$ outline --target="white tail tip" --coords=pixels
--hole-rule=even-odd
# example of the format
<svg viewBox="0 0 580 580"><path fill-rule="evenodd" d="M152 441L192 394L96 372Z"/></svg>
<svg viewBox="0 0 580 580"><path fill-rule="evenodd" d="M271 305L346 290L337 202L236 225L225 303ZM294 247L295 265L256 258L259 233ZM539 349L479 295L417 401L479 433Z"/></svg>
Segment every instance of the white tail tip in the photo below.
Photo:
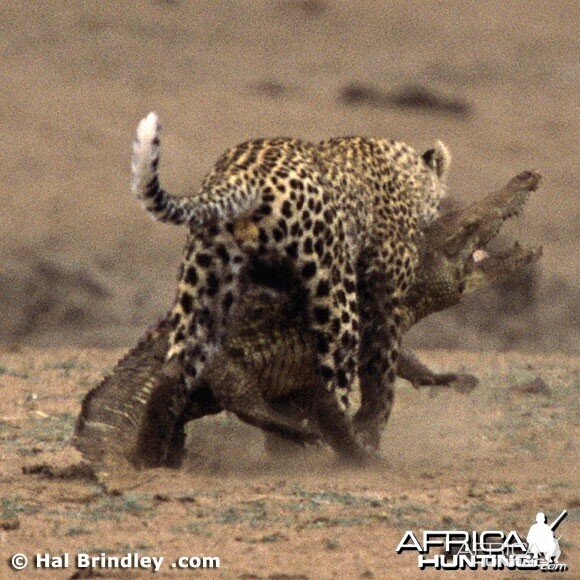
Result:
<svg viewBox="0 0 580 580"><path fill-rule="evenodd" d="M155 138L159 131L160 127L158 117L155 112L150 112L147 116L141 120L138 126L137 131L137 137L138 141L143 142L151 141Z"/></svg>

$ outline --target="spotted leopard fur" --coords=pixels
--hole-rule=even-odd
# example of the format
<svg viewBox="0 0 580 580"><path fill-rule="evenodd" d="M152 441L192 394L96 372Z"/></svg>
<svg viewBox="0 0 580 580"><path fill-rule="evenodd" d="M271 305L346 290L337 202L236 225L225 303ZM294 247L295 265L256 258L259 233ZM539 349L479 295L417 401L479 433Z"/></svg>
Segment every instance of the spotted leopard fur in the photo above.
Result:
<svg viewBox="0 0 580 580"><path fill-rule="evenodd" d="M349 456L365 455L369 447L376 450L395 375L400 339L402 301L413 281L421 228L436 217L451 157L441 141L421 156L403 142L355 137L331 139L317 144L289 138L251 140L225 152L205 179L197 195L186 198L173 197L161 188L158 175L160 126L153 112L139 124L132 165L132 189L149 212L161 221L190 226L173 316L168 360L179 357L189 389L193 389L207 363L223 343L231 313L250 280L298 292L316 345L319 375L324 386L317 400L316 415L321 431L339 453ZM354 400L363 401L356 411Z"/></svg>

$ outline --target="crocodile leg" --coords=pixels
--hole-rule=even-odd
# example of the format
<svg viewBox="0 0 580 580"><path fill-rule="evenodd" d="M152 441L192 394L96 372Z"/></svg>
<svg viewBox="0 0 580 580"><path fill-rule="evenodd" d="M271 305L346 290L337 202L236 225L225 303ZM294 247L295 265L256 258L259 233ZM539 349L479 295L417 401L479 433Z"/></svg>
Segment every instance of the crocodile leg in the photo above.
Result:
<svg viewBox="0 0 580 580"><path fill-rule="evenodd" d="M208 388L207 384L202 383L195 391L189 391L187 394L187 401L185 407L185 411L180 415L166 440L161 461L161 454L157 463L153 462L149 466L180 467L186 454L185 447L186 438L185 427L188 422L206 416L217 414L222 412L223 408L216 399L212 391ZM141 440L141 447L146 455L150 455L146 448L152 443ZM163 407L159 407L159 412L163 412Z"/></svg>
<svg viewBox="0 0 580 580"><path fill-rule="evenodd" d="M254 377L230 362L223 367L210 372L210 380L212 387L212 391L219 404L245 422L258 427L267 432L274 433L281 437L301 444L318 442L321 436L319 432L308 426L304 420L278 411L269 405L264 398L263 393L255 388Z"/></svg>
<svg viewBox="0 0 580 580"><path fill-rule="evenodd" d="M409 351L401 351L398 362L398 376L410 382L414 388L418 389L422 387L446 387L455 389L464 392L468 392L474 389L477 385L479 381L476 377L470 374L442 373L435 373L419 360L415 354Z"/></svg>
<svg viewBox="0 0 580 580"><path fill-rule="evenodd" d="M269 402L270 406L286 416L290 416L298 420L302 421L310 419L312 415L313 395L311 388L305 387L285 396L279 397ZM266 452L273 457L287 457L302 450L303 446L287 439L281 437L274 433L265 432L264 435L264 444Z"/></svg>
<svg viewBox="0 0 580 580"><path fill-rule="evenodd" d="M399 353L397 376L409 382L417 389L428 387L450 388L465 393L472 391L477 385L479 381L476 377L470 374L442 373L437 373L428 368L413 352L404 349ZM270 405L286 415L304 419L310 416L313 399L311 389L305 389L270 402ZM299 450L299 446L272 433L265 433L264 442L266 451L271 455L280 457L287 456ZM392 392L391 408L394 400L394 390Z"/></svg>

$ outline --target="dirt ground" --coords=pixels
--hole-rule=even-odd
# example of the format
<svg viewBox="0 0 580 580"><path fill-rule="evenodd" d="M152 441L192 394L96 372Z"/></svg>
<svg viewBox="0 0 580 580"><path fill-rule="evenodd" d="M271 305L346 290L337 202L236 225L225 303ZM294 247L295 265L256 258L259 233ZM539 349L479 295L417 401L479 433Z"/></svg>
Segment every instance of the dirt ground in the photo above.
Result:
<svg viewBox="0 0 580 580"><path fill-rule="evenodd" d="M152 222L132 197L128 182L130 147L138 120L150 110L157 111L163 123L162 182L175 194L193 192L222 150L251 137L291 135L313 140L347 134L400 138L423 151L442 138L453 154L449 194L465 200L499 187L522 169L538 169L546 176L541 190L531 198L524 216L506 229L503 239L545 245L540 268L419 326L409 338L418 347L578 352L580 345L579 212L577 137L580 128L577 115L579 3L571 2L359 2L315 0L267 1L85 1L15 2L0 0L0 73L0 120L3 130L0 237L0 302L11 306L0 310L0 342L42 346L127 346L172 302L184 231Z"/></svg>
<svg viewBox="0 0 580 580"><path fill-rule="evenodd" d="M578 1L352 2L345 0L205 0L0 2L0 106L2 179L0 187L0 578L13 577L5 561L14 553L103 551L110 555L133 551L166 558L159 577L174 574L167 563L182 555L220 556L223 578L428 578L434 573L417 571L415 554L393 552L406 529L514 529L525 535L539 509L551 517L568 508L561 558L578 575L578 405L580 334L580 197L578 193ZM83 396L172 302L184 231L152 222L132 197L128 180L131 143L138 120L152 109L164 124L161 171L164 187L176 194L192 193L222 150L251 137L290 135L313 140L348 134L401 138L422 151L441 138L453 153L449 195L464 202L501 186L523 169L538 169L545 176L540 190L532 195L523 216L506 226L496 244L544 245L540 265L418 325L406 338L408 345L423 349L423 359L440 369L466 369L482 378L473 394L418 392L402 383L383 446L390 465L356 471L338 467L322 449L275 461L264 454L260 433L224 415L192 424L187 463L180 471L152 470L130 476L113 496L91 481L28 472L37 464L58 465L74 459L65 447ZM540 377L549 388L534 394L511 390ZM524 577L524 573L469 572L469 577ZM44 577L67 578L75 571L45 572ZM116 577L139 578L149 573L132 571Z"/></svg>
<svg viewBox="0 0 580 580"><path fill-rule="evenodd" d="M26 350L0 354L0 539L0 578L13 577L5 563L13 553L80 553L122 555L130 552L166 557L159 578L180 575L169 566L180 556L219 556L222 568L206 574L227 578L430 578L434 572L419 572L415 553L394 554L405 530L446 529L471 530L516 530L524 537L539 510L552 519L564 509L570 512L558 532L564 531L561 561L569 564L569 575L576 578L579 565L580 498L578 486L578 457L580 364L578 358L562 355L481 354L462 352L422 352L422 358L435 369L463 369L480 377L480 386L469 395L452 391L416 390L400 380L395 408L384 438L383 453L389 464L357 470L337 466L326 450L308 450L280 460L265 455L261 432L224 415L191 423L188 434L188 456L182 470L148 470L110 480L107 494L97 483L77 478L56 479L44 473L26 473L41 465L56 469L75 459L73 454L64 450L84 393L114 364L121 351ZM468 577L523 578L529 572L469 572ZM103 577L140 578L149 573L108 571ZM45 577L66 578L74 574L74 566L68 570L44 572ZM519 386L539 383L539 393L520 392ZM31 571L19 573L24 577L41 575Z"/></svg>

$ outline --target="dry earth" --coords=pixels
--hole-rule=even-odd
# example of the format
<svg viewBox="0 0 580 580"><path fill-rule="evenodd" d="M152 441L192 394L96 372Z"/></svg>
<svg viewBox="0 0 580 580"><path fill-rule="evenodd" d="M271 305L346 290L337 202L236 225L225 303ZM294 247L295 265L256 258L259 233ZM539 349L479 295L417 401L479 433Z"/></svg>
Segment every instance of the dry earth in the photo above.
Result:
<svg viewBox="0 0 580 580"><path fill-rule="evenodd" d="M394 548L406 528L512 528L525 534L538 508L552 515L568 508L562 558L578 576L578 385L580 337L578 147L578 1L385 2L196 0L0 2L0 122L2 127L0 249L0 355L0 522L0 578L13 577L5 561L11 552L103 550L114 554L134 550L171 559L189 554L221 556L223 578L397 578L418 576L414 555L394 555ZM327 453L312 452L277 463L262 454L261 434L224 416L192 426L189 460L181 471L145 471L120 495L110 496L93 482L22 473L25 467L43 462L54 467L74 459L61 450L70 433L82 396L121 353L93 347L126 348L170 305L184 231L151 223L131 196L127 182L130 145L137 120L155 109L164 123L162 178L174 193L191 193L222 149L251 137L287 134L312 139L351 133L401 138L424 150L441 137L454 154L449 195L466 200L500 186L522 169L538 169L545 175L541 190L531 198L524 216L506 228L500 245L515 238L546 248L539 268L418 325L408 342L426 349L425 359L443 368L465 367L483 378L474 394L416 392L402 384L383 447L391 466L358 471L339 469ZM517 395L509 388L541 377L551 393ZM472 354L454 349L530 352L523 354ZM31 350L66 346L77 350ZM71 569L52 576L70 577Z"/></svg>
<svg viewBox="0 0 580 580"><path fill-rule="evenodd" d="M147 111L156 110L164 123L162 179L172 193L192 192L222 150L248 138L286 134L314 140L336 135L359 134L400 138L424 150L440 137L449 145L454 157L449 193L465 200L500 186L522 169L538 169L546 176L541 190L530 200L524 217L508 227L503 237L546 246L539 269L420 326L411 339L422 348L579 351L580 341L578 146L578 30L580 3L572 1L364 2L314 0L270 1L78 1L21 2L0 0L0 122L2 126L2 217L0 221L0 302L11 306L0 310L0 341L39 346L128 346L171 302L184 231L152 223L129 193L128 178L130 147L137 122Z"/></svg>
<svg viewBox="0 0 580 580"><path fill-rule="evenodd" d="M422 353L423 359L437 369L464 369L481 377L481 386L469 395L448 391L415 391L407 383L399 382L395 409L384 440L383 453L390 465L358 470L338 468L329 452L314 449L279 461L264 455L261 433L225 415L190 424L187 459L181 471L153 470L111 477L106 494L96 482L79 478L54 478L49 475L76 460L74 453L63 451L84 394L114 363L120 351L28 350L0 353L0 529L0 578L13 577L5 561L11 553L85 552L121 555L130 552L166 557L159 578L179 575L168 566L180 555L220 556L222 568L207 575L228 578L431 578L434 573L417 571L415 554L396 555L394 550L406 529L514 529L525 535L539 509L553 518L564 508L570 512L559 531L567 530L561 541L562 561L570 565L569 577L577 577L580 564L578 462L580 360L569 356L440 352ZM529 573L466 572L466 577L522 578ZM147 576L147 572L108 573L103 577L136 578ZM44 572L44 577L69 578L75 571L71 570ZM41 573L23 572L21 577L38 577ZM45 473L27 473L42 465Z"/></svg>

